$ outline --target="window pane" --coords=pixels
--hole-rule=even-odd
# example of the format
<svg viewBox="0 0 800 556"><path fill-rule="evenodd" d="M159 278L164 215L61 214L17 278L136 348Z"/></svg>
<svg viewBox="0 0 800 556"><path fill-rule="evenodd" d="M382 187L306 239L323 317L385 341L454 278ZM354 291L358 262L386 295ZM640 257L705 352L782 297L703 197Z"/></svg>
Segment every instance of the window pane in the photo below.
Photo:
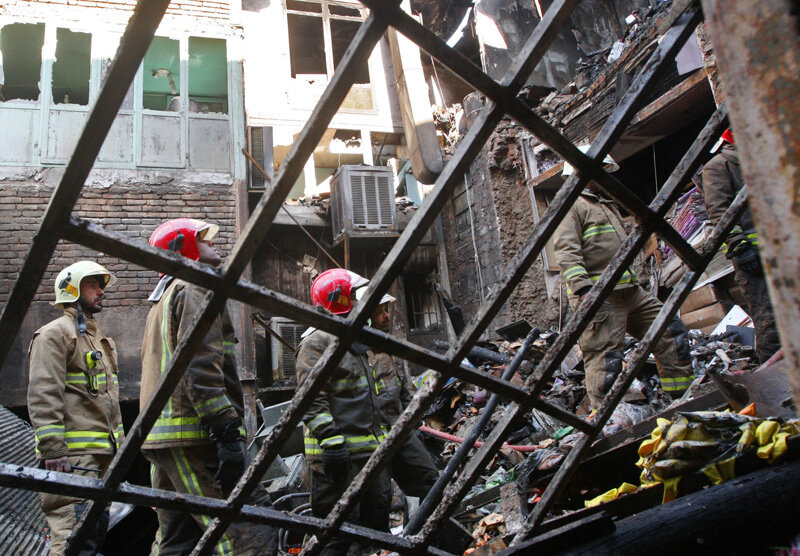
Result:
<svg viewBox="0 0 800 556"><path fill-rule="evenodd" d="M328 8L331 15L336 15L356 17L361 17L361 11L356 7L345 7L333 4L329 4Z"/></svg>
<svg viewBox="0 0 800 556"><path fill-rule="evenodd" d="M202 113L228 113L227 56L225 40L194 37L189 37L189 112Z"/></svg>
<svg viewBox="0 0 800 556"><path fill-rule="evenodd" d="M87 33L80 33L60 28L56 32L57 43L52 78L52 95L54 104L65 104L88 105L90 72L91 72L91 35Z"/></svg>
<svg viewBox="0 0 800 556"><path fill-rule="evenodd" d="M350 43L358 30L360 23L355 21L331 19L330 23L333 51L334 69L337 67ZM369 83L369 77L368 64L361 64L355 78L354 83L361 84Z"/></svg>
<svg viewBox="0 0 800 556"><path fill-rule="evenodd" d="M180 105L180 58L179 41L163 37L154 37L152 42L143 60L143 106L147 109L166 111L179 111Z"/></svg>
<svg viewBox="0 0 800 556"><path fill-rule="evenodd" d="M313 13L322 13L322 7L320 3L309 2L305 1L295 0L286 0L286 6L287 10L294 10Z"/></svg>
<svg viewBox="0 0 800 556"><path fill-rule="evenodd" d="M100 70L99 81L101 89L105 82L113 61L113 58L118 48L121 35L101 33L103 34L94 33L93 38L95 45L95 52L99 51L100 65ZM132 82L125 97L121 106L121 110L134 110L134 82Z"/></svg>
<svg viewBox="0 0 800 556"><path fill-rule="evenodd" d="M0 46L2 70L3 81L0 85L0 101L9 101L15 99L38 100L40 91L38 84L40 80L42 57L42 50L44 42L44 24L10 24L0 29Z"/></svg>
<svg viewBox="0 0 800 556"><path fill-rule="evenodd" d="M290 46L290 56L292 77L302 74L327 75L324 47L323 25L322 18L292 14L288 14L288 26Z"/></svg>

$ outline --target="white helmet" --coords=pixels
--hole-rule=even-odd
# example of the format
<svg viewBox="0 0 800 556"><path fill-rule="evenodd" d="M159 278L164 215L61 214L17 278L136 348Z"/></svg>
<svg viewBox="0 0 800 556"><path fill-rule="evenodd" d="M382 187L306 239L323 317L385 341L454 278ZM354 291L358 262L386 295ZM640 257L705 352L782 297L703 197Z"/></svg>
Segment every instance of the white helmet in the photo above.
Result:
<svg viewBox="0 0 800 556"><path fill-rule="evenodd" d="M380 300L379 305L394 302L397 300L391 294L385 293ZM367 288L366 287L359 287L356 291L356 299L361 300L365 293ZM363 285L366 286L368 282Z"/></svg>
<svg viewBox="0 0 800 556"><path fill-rule="evenodd" d="M116 278L104 266L92 261L79 261L65 268L59 272L55 280L54 286L55 296L54 306L61 308L66 304L76 302L80 296L80 286L82 279L91 276L103 276L104 280L103 288L108 287L116 283Z"/></svg>
<svg viewBox="0 0 800 556"><path fill-rule="evenodd" d="M603 161L603 169L607 172L611 173L619 170L619 166L610 155L606 155ZM574 173L574 167L566 160L564 160L564 166L562 172L562 176L566 178ZM577 148L586 155L591 145L584 145Z"/></svg>

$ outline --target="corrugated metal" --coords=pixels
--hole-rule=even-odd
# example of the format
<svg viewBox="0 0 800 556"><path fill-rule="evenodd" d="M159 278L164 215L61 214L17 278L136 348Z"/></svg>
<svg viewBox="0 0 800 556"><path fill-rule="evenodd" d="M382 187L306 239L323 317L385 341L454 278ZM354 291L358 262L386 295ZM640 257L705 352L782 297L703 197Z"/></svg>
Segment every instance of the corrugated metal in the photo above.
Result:
<svg viewBox="0 0 800 556"><path fill-rule="evenodd" d="M38 555L47 553L46 526L45 517L41 509L39 498L37 492L7 488L0 488L0 554ZM0 406L0 461L32 467L36 465L33 429L29 425L4 407Z"/></svg>

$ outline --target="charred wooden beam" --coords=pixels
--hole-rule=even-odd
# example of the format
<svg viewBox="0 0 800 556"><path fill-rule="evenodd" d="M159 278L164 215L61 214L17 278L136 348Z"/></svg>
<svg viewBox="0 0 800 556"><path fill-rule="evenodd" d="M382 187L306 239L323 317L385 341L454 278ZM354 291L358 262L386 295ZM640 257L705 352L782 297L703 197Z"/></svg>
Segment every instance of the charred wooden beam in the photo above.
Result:
<svg viewBox="0 0 800 556"><path fill-rule="evenodd" d="M800 459L748 474L656 507L617 521L614 532L589 540L566 525L562 530L566 544L547 552L563 554L640 554L644 551L650 554L702 553L756 553L781 543L789 544L798 532L797 521L786 517L796 514L797 494L800 489ZM545 539L535 538L514 546L502 554L530 554ZM734 522L745 526L731 527Z"/></svg>

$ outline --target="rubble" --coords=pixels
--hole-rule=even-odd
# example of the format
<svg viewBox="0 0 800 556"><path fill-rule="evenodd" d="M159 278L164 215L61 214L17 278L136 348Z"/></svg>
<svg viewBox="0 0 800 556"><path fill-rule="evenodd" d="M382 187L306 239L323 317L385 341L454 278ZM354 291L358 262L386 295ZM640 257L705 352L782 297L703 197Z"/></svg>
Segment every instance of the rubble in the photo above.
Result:
<svg viewBox="0 0 800 556"><path fill-rule="evenodd" d="M518 424L517 430L511 434L500 453L487 467L479 482L471 490L464 502L465 511L458 520L468 528L473 527L473 535L484 545L494 537L487 538L487 516L501 515L509 535L514 532L537 498L539 491L535 485L559 467L580 436L576 431L542 412L533 409ZM603 429L603 436L608 437L691 399L702 397L715 387L709 378L711 374L727 376L753 372L757 365L753 347L733 342L736 332L731 332L710 336L696 330L689 332L690 349L696 380L681 400L674 401L663 393L654 364L646 366L645 372L637 378ZM479 421L487 403L486 391L452 379L424 417L426 423L420 429L426 437L429 449L438 444L441 461L446 464ZM580 351L576 345L541 395L544 399L568 411L590 418L583 381L584 375ZM470 353L471 364L479 365L482 370L500 377L509 365L497 361L512 361L523 345L519 340L506 339L482 343L481 348ZM513 379L521 384L530 374L558 336L558 332L550 330L538 334ZM503 401L492 414L491 422L474 446L479 447L483 438L502 417L506 408ZM632 486L623 488L613 496L598 495L596 503L637 489ZM624 355L628 358L639 343L629 337ZM525 331L529 329L518 325L511 330ZM691 447L678 444L673 451ZM440 342L438 348L447 349L448 345ZM426 378L422 375L417 381L420 385ZM659 463L657 469L667 464Z"/></svg>

